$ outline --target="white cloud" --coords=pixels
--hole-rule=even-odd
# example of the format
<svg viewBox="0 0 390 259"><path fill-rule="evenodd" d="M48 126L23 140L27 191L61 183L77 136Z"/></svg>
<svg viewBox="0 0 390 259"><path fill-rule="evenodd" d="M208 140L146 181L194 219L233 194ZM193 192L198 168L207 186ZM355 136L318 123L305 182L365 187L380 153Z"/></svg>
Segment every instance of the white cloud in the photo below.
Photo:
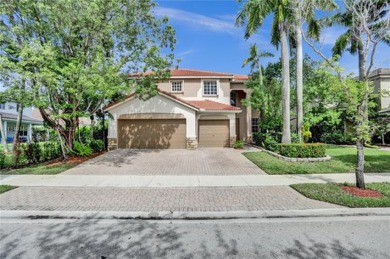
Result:
<svg viewBox="0 0 390 259"><path fill-rule="evenodd" d="M332 26L334 27L325 28L321 33L320 42L324 45L328 45L333 46L335 43L337 39L341 34L345 33L346 29L342 27L338 26Z"/></svg>
<svg viewBox="0 0 390 259"><path fill-rule="evenodd" d="M229 22L221 19L212 18L204 15L198 14L177 9L161 7L156 7L154 12L158 16L168 16L170 20L182 22L196 26L200 26L205 29L217 32L227 33L232 35L236 34L239 30L234 24L233 22Z"/></svg>

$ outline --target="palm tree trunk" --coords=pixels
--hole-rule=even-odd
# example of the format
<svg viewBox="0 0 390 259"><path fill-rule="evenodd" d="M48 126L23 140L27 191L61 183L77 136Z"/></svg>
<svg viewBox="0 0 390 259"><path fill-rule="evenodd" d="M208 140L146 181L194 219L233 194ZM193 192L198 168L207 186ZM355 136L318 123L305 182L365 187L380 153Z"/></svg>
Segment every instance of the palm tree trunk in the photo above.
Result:
<svg viewBox="0 0 390 259"><path fill-rule="evenodd" d="M281 42L281 47L282 69L282 115L283 119L282 136L282 143L291 143L290 124L290 83L289 60L289 54L288 45L287 32L284 23L279 23L279 27Z"/></svg>
<svg viewBox="0 0 390 259"><path fill-rule="evenodd" d="M360 43L358 51L359 61L359 80L362 81L364 80L365 82L364 96L361 104L358 108L358 118L357 138L356 142L357 152L357 161L355 175L356 173L356 185L358 188L365 189L364 170L365 157L364 156L364 142L365 142L363 129L368 123L368 96L369 86L368 77L366 79L365 62L364 54Z"/></svg>
<svg viewBox="0 0 390 259"><path fill-rule="evenodd" d="M297 131L300 143L301 141L302 143L302 135L303 115L303 61L302 38L302 34L301 29L299 24L300 22L300 17L298 17L298 22L296 26L296 76L297 106Z"/></svg>

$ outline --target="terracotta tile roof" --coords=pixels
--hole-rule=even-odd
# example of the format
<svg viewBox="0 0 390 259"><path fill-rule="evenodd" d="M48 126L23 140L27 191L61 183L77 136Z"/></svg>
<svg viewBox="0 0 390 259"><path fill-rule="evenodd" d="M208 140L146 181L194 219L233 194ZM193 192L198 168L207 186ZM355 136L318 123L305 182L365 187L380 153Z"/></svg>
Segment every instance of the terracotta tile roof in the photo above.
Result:
<svg viewBox="0 0 390 259"><path fill-rule="evenodd" d="M240 75L228 73L209 71L202 70L188 69L172 69L171 71L170 69L171 77L226 77L231 78L235 80L247 80L248 76L244 75ZM154 72L148 71L147 72L139 73L134 73L128 75L131 77L135 77L151 75Z"/></svg>
<svg viewBox="0 0 390 259"><path fill-rule="evenodd" d="M193 108L197 110L225 110L225 111L242 110L238 107L232 106L225 104L209 100L185 100L167 92L158 89L159 93L163 95L167 96L177 101L192 107ZM107 105L103 108L105 110L121 102L133 97L136 94L132 94L121 100L118 100Z"/></svg>
<svg viewBox="0 0 390 259"><path fill-rule="evenodd" d="M233 80L238 81L245 81L249 79L250 78L246 75L244 75L234 74L233 76Z"/></svg>
<svg viewBox="0 0 390 259"><path fill-rule="evenodd" d="M186 100L186 102L199 109L204 110L227 110L225 111L234 110L242 110L238 107L232 106L225 104L209 100L195 100L197 101L191 100Z"/></svg>

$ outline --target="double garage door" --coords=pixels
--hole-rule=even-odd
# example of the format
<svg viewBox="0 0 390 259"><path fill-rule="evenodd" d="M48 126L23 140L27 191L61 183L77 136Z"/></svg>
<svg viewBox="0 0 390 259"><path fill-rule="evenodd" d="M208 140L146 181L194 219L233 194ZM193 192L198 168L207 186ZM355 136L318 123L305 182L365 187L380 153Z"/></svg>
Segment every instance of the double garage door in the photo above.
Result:
<svg viewBox="0 0 390 259"><path fill-rule="evenodd" d="M182 149L186 148L186 119L133 119L129 120L123 119L125 120L118 120L118 148L161 149L165 149L169 148L178 149ZM199 147L229 147L229 120L199 120L198 137Z"/></svg>
<svg viewBox="0 0 390 259"><path fill-rule="evenodd" d="M182 149L186 148L186 123L185 119L143 119L134 119L130 120L118 120L118 147L123 148L157 149L168 149L166 148Z"/></svg>

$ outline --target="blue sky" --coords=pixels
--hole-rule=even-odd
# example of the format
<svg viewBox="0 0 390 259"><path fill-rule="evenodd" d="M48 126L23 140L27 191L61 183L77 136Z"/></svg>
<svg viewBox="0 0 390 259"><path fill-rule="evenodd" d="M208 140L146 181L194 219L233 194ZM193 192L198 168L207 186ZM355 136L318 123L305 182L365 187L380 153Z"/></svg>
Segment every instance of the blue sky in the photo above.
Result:
<svg viewBox="0 0 390 259"><path fill-rule="evenodd" d="M234 26L235 17L240 9L241 4L233 0L156 0L158 5L155 10L156 15L161 16L165 15L169 17L170 22L176 31L176 38L177 42L175 52L175 57L183 60L178 67L244 74L249 73L249 67L242 68L242 62L248 56L250 44L256 43L261 51L266 51L274 53L276 57L263 60L263 64L277 60L280 56L278 51L270 44L270 29L271 17L268 17L256 35L246 41L243 36L244 35L243 28L238 28ZM339 26L326 29L323 33L319 46L326 55L331 55L330 51L336 39L345 29ZM377 52L374 68L386 67L390 67L390 57L389 53L390 49L388 46L380 45ZM346 72L357 73L357 57L349 54L345 53L340 60L341 65L346 68ZM304 45L304 52L308 54L314 59L320 59L318 55L313 52L309 46Z"/></svg>

